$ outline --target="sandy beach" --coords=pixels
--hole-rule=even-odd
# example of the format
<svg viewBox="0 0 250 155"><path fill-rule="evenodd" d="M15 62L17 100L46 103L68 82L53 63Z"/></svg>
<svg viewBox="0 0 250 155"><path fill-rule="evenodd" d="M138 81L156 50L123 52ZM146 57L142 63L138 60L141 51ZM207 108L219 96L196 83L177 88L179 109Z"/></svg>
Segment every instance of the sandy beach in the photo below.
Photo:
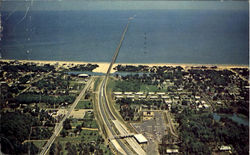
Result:
<svg viewBox="0 0 250 155"><path fill-rule="evenodd" d="M192 67L199 67L203 66L210 67L217 66L217 69L220 70L234 68L249 68L249 66L248 65L244 65L226 64L185 64L179 63L181 64L169 63L115 63L112 68L110 73L114 73L115 71L116 70L112 69L118 65L131 65L135 66L144 65L151 67L156 66L171 66L175 67L176 66L180 66L185 69L188 69ZM53 65L64 66L64 67L77 65L82 64L97 64L100 66L93 70L93 72L95 72L106 73L109 67L110 63L108 62L88 62L70 61L53 61L35 60L17 60L22 63L26 63L31 62L39 64L49 64ZM1 59L0 61L7 62L13 61L15 60Z"/></svg>

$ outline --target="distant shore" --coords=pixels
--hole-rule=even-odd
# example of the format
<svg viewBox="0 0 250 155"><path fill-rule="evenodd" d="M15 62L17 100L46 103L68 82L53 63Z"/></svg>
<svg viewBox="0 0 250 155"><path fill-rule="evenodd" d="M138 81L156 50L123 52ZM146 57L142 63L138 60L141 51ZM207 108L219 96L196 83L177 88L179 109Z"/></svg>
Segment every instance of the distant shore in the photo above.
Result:
<svg viewBox="0 0 250 155"><path fill-rule="evenodd" d="M115 63L112 68L111 71L112 74L116 70L112 69L118 65L130 65L134 66L145 65L150 67L157 66L171 66L175 67L176 66L180 66L185 69L188 69L192 67L199 67L203 66L210 67L216 66L218 70L219 69L240 68L249 68L249 65L231 64L201 64L183 63ZM71 61L56 61L38 60L17 60L18 61L24 63L30 62L42 64L49 64L54 65L56 64L60 66L66 65L70 65L89 64L96 64L100 66L93 70L93 72L95 72L106 73L109 67L110 63L108 62L89 62ZM15 60L7 59L0 59L0 61L5 62L15 61Z"/></svg>

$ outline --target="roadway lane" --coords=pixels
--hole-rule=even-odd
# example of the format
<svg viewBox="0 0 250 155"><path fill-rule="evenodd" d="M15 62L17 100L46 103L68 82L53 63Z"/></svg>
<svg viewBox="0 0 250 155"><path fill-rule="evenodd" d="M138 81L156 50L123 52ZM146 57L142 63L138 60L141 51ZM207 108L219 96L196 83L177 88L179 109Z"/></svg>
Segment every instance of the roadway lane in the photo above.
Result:
<svg viewBox="0 0 250 155"><path fill-rule="evenodd" d="M165 111L166 115L169 125L170 131L172 135L178 138L178 136L176 133L175 135L173 123L169 113L168 111Z"/></svg>
<svg viewBox="0 0 250 155"><path fill-rule="evenodd" d="M111 113L108 109L106 99L104 96L104 84L105 80L103 80L99 89L98 103L98 107L100 114L101 117L104 125L105 125L105 129L107 134L107 137L110 139L114 139L114 136L117 135L114 130L113 127L114 126L110 123L112 118L114 118ZM121 140L117 139L117 145L119 146L115 146L117 151L121 154L134 154L125 146L127 145L123 144Z"/></svg>
<svg viewBox="0 0 250 155"><path fill-rule="evenodd" d="M115 137L116 134L113 128L116 128L119 132L119 134L130 134L130 133L126 127L120 121L115 118L115 115L113 115L111 110L109 107L108 98L107 100L106 91L106 87L110 72L112 68L112 67L116 60L123 41L125 37L126 32L127 32L130 21L133 18L129 18L129 20L122 35L121 39L117 48L114 54L111 62L105 77L101 85L99 95L99 100L98 102L99 106L100 114L103 120L105 127L106 130L109 138L111 138ZM127 155L128 154L135 154L131 152L134 152L139 155L143 155L147 154L145 152L137 142L134 138L125 138L125 139L130 147L129 149L124 142L118 139L117 140L117 141L119 145L117 148L122 148L123 151L121 151L122 155L125 151ZM113 123L114 125L113 127L112 125ZM114 122L115 120L115 124Z"/></svg>
<svg viewBox="0 0 250 155"><path fill-rule="evenodd" d="M45 145L42 149L42 152L41 150L40 155L46 155L48 151L53 143L56 137L57 137L61 130L62 130L64 121L69 117L71 113L74 109L80 100L86 92L90 85L93 79L92 76L88 81L87 83L79 95L74 102L70 108L67 113L62 120L55 128L55 130L53 134Z"/></svg>

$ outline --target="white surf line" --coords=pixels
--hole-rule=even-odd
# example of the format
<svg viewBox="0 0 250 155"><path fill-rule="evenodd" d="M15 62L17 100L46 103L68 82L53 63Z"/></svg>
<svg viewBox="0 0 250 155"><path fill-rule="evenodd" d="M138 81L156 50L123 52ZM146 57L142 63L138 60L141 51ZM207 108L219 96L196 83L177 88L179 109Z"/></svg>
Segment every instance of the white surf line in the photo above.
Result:
<svg viewBox="0 0 250 155"><path fill-rule="evenodd" d="M28 6L26 10L26 12L22 19L16 24L16 26L20 24L26 17L30 8L30 6Z"/></svg>
<svg viewBox="0 0 250 155"><path fill-rule="evenodd" d="M9 14L5 20L6 22L12 15L13 14L17 11L17 7L10 13Z"/></svg>
<svg viewBox="0 0 250 155"><path fill-rule="evenodd" d="M25 14L21 20L15 25L14 29L15 31L16 26L20 24L22 22L24 22L22 21L26 18L31 6L33 5L33 0L31 0L30 4L27 8Z"/></svg>

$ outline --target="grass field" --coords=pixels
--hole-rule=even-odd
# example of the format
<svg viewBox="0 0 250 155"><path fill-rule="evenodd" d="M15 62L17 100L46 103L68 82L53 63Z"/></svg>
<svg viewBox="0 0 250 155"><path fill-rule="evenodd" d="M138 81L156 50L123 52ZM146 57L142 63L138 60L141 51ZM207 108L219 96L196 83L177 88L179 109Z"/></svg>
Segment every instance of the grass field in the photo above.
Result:
<svg viewBox="0 0 250 155"><path fill-rule="evenodd" d="M77 109L92 109L93 107L92 103L89 101L79 101L76 107L74 108Z"/></svg>
<svg viewBox="0 0 250 155"><path fill-rule="evenodd" d="M104 144L104 141L100 135L98 131L82 130L79 135L71 134L65 137L60 136L58 137L57 138L54 144L57 146L59 142L61 144L63 149L62 150L63 154L68 154L68 152L66 149L66 147L67 143L76 146L74 147L79 149L79 145L81 144L88 147L91 145L92 145L96 148L98 148L102 150L104 155L110 155L112 154L108 147ZM67 130L72 133L73 133L74 128L70 130ZM84 121L79 121L79 123L82 122Z"/></svg>
<svg viewBox="0 0 250 155"><path fill-rule="evenodd" d="M130 84L130 82L121 81L117 81L113 78L110 78L108 82L108 90L111 89L116 91L120 90L118 91L121 91L120 88L117 88L117 84L122 85L124 85L124 87L118 86L124 89L123 91L130 91L134 89L129 88L136 85L134 83L136 82L131 82L131 86L129 86ZM161 89L160 91L156 85L150 85L142 83L141 82L138 86L140 87L138 91L145 92L151 92L162 91ZM124 90L127 88L129 90ZM125 86L126 85L128 86Z"/></svg>
<svg viewBox="0 0 250 155"><path fill-rule="evenodd" d="M153 85L141 84L140 91L143 92L154 92L159 91L157 87L158 86Z"/></svg>
<svg viewBox="0 0 250 155"><path fill-rule="evenodd" d="M98 126L96 120L95 121L93 113L86 113L83 121L84 124L83 127L92 128L98 128Z"/></svg>
<svg viewBox="0 0 250 155"><path fill-rule="evenodd" d="M33 141L33 144L40 149L42 149L43 145L48 141Z"/></svg>

